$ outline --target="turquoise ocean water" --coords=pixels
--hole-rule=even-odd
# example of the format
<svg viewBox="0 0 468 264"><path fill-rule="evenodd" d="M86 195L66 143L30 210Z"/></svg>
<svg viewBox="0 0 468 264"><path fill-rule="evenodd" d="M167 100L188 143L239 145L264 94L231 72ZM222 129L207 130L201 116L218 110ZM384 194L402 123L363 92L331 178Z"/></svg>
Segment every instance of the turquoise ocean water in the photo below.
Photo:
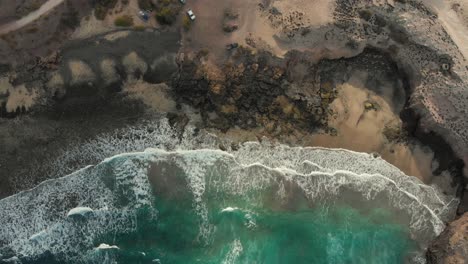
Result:
<svg viewBox="0 0 468 264"><path fill-rule="evenodd" d="M118 263L280 263L405 263L416 248L416 242L411 239L408 228L391 220L392 216L384 209L374 209L364 214L349 206L343 206L315 209L302 208L292 211L276 211L266 208L260 208L245 210L238 208L220 208L214 201L209 216L214 229L208 238L200 238L199 217L191 209L191 204L180 201L166 201L159 204L159 220L149 221L143 210L140 215L137 231L127 234L109 234L97 240L96 245L103 243L116 245L120 248L100 253L101 257L111 253Z"/></svg>
<svg viewBox="0 0 468 264"><path fill-rule="evenodd" d="M178 151L149 150L141 153L119 155L60 179L45 182L33 189L0 201L0 220L5 224L0 227L0 261L20 261L18 263L204 263L318 263L423 263L425 243L438 234L443 226L444 209L449 208L438 192L403 174L390 165L369 155L349 152L342 150L314 149L247 145L234 153L212 150ZM376 173L368 174L374 167Z"/></svg>

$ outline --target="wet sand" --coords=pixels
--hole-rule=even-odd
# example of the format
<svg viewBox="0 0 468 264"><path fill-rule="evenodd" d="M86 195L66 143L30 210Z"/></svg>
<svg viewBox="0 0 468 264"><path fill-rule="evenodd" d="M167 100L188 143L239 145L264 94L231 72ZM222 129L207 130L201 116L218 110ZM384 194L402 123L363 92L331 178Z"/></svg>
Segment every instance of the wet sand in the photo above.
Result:
<svg viewBox="0 0 468 264"><path fill-rule="evenodd" d="M355 130L351 129L345 132L343 136L333 136L326 134L315 134L305 139L309 146L317 146L331 148L343 148L355 151L370 153L375 153L379 155L385 160L402 170L405 174L418 177L419 179L428 184L432 182L432 163L434 155L432 151L426 147L418 145L410 145L398 143L389 143L379 140L377 136L370 136L361 134ZM371 141L371 145L367 143Z"/></svg>

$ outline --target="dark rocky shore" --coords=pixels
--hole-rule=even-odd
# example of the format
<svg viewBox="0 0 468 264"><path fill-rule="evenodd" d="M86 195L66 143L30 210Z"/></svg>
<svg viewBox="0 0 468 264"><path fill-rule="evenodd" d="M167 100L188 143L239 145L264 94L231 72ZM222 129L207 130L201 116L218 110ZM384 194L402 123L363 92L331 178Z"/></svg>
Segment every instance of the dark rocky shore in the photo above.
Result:
<svg viewBox="0 0 468 264"><path fill-rule="evenodd" d="M178 33L133 32L131 37L112 42L99 37L70 43L59 53L50 58L30 62L4 73L7 77L12 72L14 77L10 77L13 85L25 85L28 89L38 91L41 97L34 106L27 110L23 107L11 112L6 111L6 101L2 106L0 124L0 138L2 153L0 157L0 197L4 197L33 186L51 177L59 177L64 175L54 175L51 169L54 158L66 152L71 146L81 144L103 133L109 133L117 129L133 125L142 120L151 119L152 114L140 101L129 97L122 89L123 82L130 73L136 77L143 75L138 69L131 72L120 63L123 57L134 51L142 55L142 60L149 65L153 64L146 73L158 82L168 81L171 75L177 68L174 61L172 66L163 60L158 65L152 62L157 59L178 52ZM95 77L84 82L73 83L73 77L68 62L78 59L89 66ZM104 79L100 63L106 59L110 59L116 62L115 69L116 76L110 81ZM98 161L94 160L79 160L72 168L76 169ZM60 74L61 82L56 86L49 83L50 79ZM94 45L99 40L101 45Z"/></svg>

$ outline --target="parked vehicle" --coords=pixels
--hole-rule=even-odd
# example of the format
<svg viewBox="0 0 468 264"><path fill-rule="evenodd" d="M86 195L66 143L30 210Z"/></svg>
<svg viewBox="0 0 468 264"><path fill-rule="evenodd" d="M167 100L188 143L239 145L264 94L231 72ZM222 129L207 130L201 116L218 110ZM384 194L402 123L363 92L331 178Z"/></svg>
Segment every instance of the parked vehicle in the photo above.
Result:
<svg viewBox="0 0 468 264"><path fill-rule="evenodd" d="M232 44L227 44L226 47L227 50L232 50L236 48L238 48L239 44L238 46L238 43L230 43Z"/></svg>
<svg viewBox="0 0 468 264"><path fill-rule="evenodd" d="M196 19L196 17L192 10L190 8L187 12L187 14L192 21Z"/></svg>
<svg viewBox="0 0 468 264"><path fill-rule="evenodd" d="M141 19L145 22L147 22L148 21L150 16L149 13L149 12L141 10L138 13L138 14L140 18Z"/></svg>
<svg viewBox="0 0 468 264"><path fill-rule="evenodd" d="M186 0L179 0L181 4L186 4Z"/></svg>

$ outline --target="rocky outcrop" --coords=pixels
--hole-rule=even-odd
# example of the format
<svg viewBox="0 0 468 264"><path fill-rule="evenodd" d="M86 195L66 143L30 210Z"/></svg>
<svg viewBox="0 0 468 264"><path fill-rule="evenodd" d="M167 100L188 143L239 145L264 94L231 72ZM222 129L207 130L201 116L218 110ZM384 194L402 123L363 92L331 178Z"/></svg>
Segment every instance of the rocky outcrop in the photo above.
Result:
<svg viewBox="0 0 468 264"><path fill-rule="evenodd" d="M363 53L351 59L322 60L317 63L306 53L292 50L283 59L264 51L254 53L248 48L241 47L232 53L228 60L222 64L215 64L205 59L204 52L184 54L178 58L179 71L172 84L175 99L181 104L187 104L200 110L205 125L223 130L237 126L244 129L263 128L267 135L284 134L296 130L311 132L318 129L329 130L328 118L330 114L329 106L337 96L337 87L352 80L357 75L362 75L363 81L375 93L382 96L389 91L382 89L384 82L390 86L392 96L388 96L391 104L396 106L395 112L398 113L404 105L405 95L399 70L388 55L376 49L365 49Z"/></svg>
<svg viewBox="0 0 468 264"><path fill-rule="evenodd" d="M467 263L468 259L468 213L466 213L457 220L449 224L445 230L432 244L427 252L427 258L428 264L462 264Z"/></svg>
<svg viewBox="0 0 468 264"><path fill-rule="evenodd" d="M291 132L292 127L304 129L312 129L319 125L325 114L320 103L319 93L315 93L309 101L303 98L294 98L286 93L291 84L288 71L286 72L288 60L279 59L266 52L262 52L258 54L252 54L250 49L239 48L230 60L221 65L215 65L204 60L203 54L189 54L179 59L179 73L173 81L174 97L181 103L185 103L202 110L201 112L205 125L223 130L237 126L244 129L263 127L270 133L286 133Z"/></svg>

